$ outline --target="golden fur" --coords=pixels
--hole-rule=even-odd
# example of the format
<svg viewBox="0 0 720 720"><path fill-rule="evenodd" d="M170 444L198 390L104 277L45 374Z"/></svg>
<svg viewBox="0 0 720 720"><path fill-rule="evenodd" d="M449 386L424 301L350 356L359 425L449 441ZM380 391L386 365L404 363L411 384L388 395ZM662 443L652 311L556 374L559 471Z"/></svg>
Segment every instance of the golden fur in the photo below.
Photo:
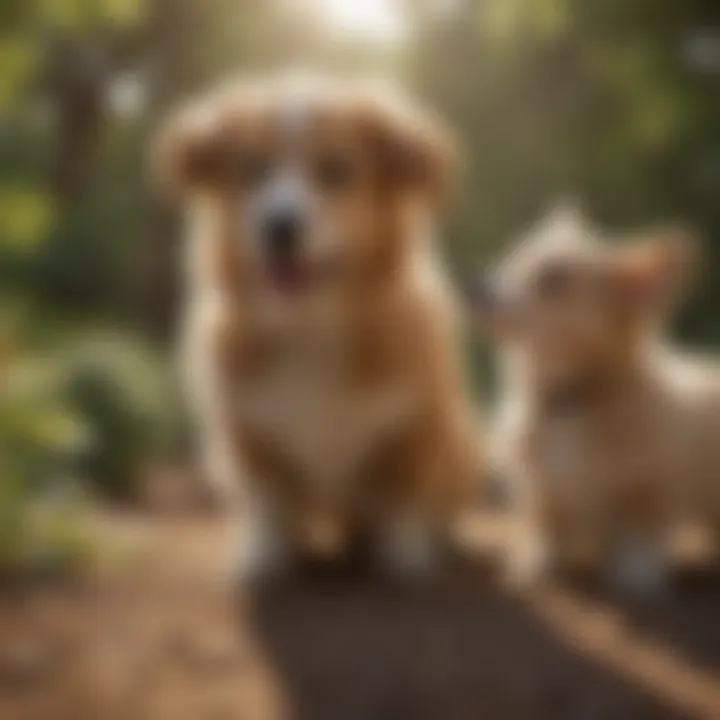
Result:
<svg viewBox="0 0 720 720"><path fill-rule="evenodd" d="M227 87L199 100L172 118L158 141L159 172L166 186L185 200L189 211L189 302L183 351L211 475L228 491L240 490L255 512L269 510L274 537L295 548L304 543L340 549L360 531L383 533L385 524L410 517L438 531L466 506L479 472L474 421L463 379L453 301L433 251L433 225L448 175L447 143L427 119L391 97L360 87L313 80L298 90L282 79ZM246 151L279 163L293 152L295 164L310 178L326 157L338 156L352 167L350 184L337 192L313 190L319 226L332 228L332 265L316 286L286 302L270 290L260 262L243 238L242 222L252 211L253 196L234 177L229 159ZM279 104L291 92L299 92L305 107L313 111L298 140L287 146L277 115ZM316 252L310 237L307 253Z"/></svg>
<svg viewBox="0 0 720 720"><path fill-rule="evenodd" d="M513 557L513 572L535 574L547 562L582 552L599 553L614 580L624 589L647 591L663 583L664 563L662 548L666 533L678 519L694 516L720 530L720 368L673 352L662 339L661 325L687 281L693 262L694 245L681 231L663 230L619 246L609 243L576 214L562 209L523 240L496 272L492 293L479 313L482 322L501 343L505 388L498 420L497 443L499 459L517 485L521 507L529 522Z"/></svg>

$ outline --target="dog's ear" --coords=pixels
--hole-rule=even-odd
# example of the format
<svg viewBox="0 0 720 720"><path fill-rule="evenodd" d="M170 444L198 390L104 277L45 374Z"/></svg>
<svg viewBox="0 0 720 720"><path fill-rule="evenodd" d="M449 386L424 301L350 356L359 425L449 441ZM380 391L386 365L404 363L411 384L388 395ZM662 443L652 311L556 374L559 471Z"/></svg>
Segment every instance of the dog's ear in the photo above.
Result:
<svg viewBox="0 0 720 720"><path fill-rule="evenodd" d="M620 253L619 272L624 292L629 300L638 306L648 308L662 306L677 299L679 295L688 289L696 274L700 256L700 246L694 234L686 228L673 227L662 229L636 240Z"/></svg>
<svg viewBox="0 0 720 720"><path fill-rule="evenodd" d="M576 239L585 235L590 232L590 225L579 199L567 196L559 198L546 214L540 224L540 229L550 236Z"/></svg>
<svg viewBox="0 0 720 720"><path fill-rule="evenodd" d="M180 199L212 187L221 173L224 160L222 144L218 129L215 115L210 107L201 102L196 102L182 107L171 114L160 126L154 141L151 156L153 178L162 192L172 199Z"/></svg>
<svg viewBox="0 0 720 720"><path fill-rule="evenodd" d="M454 143L447 131L438 120L418 111L402 101L388 97L375 96L363 105L363 114L373 151L376 155L381 180L388 191L400 192L429 201L436 210L449 196L456 167L456 155Z"/></svg>

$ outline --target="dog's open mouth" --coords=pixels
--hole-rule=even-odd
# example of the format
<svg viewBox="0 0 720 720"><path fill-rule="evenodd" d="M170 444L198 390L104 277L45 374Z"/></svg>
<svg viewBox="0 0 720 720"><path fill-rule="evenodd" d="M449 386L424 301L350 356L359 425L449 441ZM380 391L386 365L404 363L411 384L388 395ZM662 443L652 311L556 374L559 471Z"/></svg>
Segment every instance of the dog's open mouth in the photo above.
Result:
<svg viewBox="0 0 720 720"><path fill-rule="evenodd" d="M269 279L273 287L280 293L286 295L294 295L305 291L311 283L311 273L308 267L303 263L297 260L291 259L286 259L282 260L275 260L268 265L268 273Z"/></svg>
<svg viewBox="0 0 720 720"><path fill-rule="evenodd" d="M293 258L275 259L268 263L267 268L268 279L273 288L282 295L293 296L303 294L315 289L333 276L337 268L337 264L331 256L311 262L303 259Z"/></svg>

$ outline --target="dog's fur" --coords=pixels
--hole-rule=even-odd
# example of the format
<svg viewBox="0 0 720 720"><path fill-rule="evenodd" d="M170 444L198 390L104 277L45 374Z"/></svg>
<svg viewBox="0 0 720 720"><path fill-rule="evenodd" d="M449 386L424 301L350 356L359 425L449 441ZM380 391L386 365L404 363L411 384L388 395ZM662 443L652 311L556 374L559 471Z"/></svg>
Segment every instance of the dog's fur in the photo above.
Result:
<svg viewBox="0 0 720 720"><path fill-rule="evenodd" d="M244 573L275 571L302 546L327 553L341 551L357 533L367 532L378 542L378 557L407 571L429 567L437 538L468 502L479 470L475 424L463 378L453 300L435 256L433 227L448 175L448 146L433 123L395 98L365 86L320 80L275 79L231 85L200 99L171 118L158 141L158 168L164 183L183 199L189 211L189 300L183 353L202 434L209 475L226 491L238 494L248 513L242 563ZM277 284L267 265L256 220L267 208L292 196L307 216L299 292ZM323 187L323 161L341 163L339 187ZM247 163L266 163L262 172Z"/></svg>
<svg viewBox="0 0 720 720"><path fill-rule="evenodd" d="M505 385L498 425L499 458L516 482L521 505L534 532L522 536L513 558L513 572L532 577L548 562L581 551L597 553L621 588L646 592L664 583L663 539L675 520L692 514L720 530L720 369L696 359L681 357L662 341L661 326L691 274L696 245L682 230L665 229L619 246L607 241L575 211L561 208L525 238L495 273L492 288L485 290L477 317L500 342Z"/></svg>

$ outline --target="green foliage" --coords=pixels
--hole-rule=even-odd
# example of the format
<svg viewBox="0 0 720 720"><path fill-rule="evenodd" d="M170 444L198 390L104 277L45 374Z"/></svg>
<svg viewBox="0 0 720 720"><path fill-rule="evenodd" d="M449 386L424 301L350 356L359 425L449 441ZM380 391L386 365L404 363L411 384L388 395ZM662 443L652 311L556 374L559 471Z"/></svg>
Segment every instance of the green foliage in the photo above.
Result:
<svg viewBox="0 0 720 720"><path fill-rule="evenodd" d="M19 37L7 36L0 35L0 67L4 68L0 76L0 108L7 108L13 103L37 70L39 65L39 48Z"/></svg>
<svg viewBox="0 0 720 720"><path fill-rule="evenodd" d="M0 338L0 357L4 358L0 382L0 571L25 567L52 569L84 564L93 558L96 539L87 522L84 498L88 491L106 498L129 500L143 471L154 463L180 451L185 434L184 418L175 383L164 362L144 345L125 336L72 342L72 352L38 353L18 352Z"/></svg>
<svg viewBox="0 0 720 720"><path fill-rule="evenodd" d="M26 250L42 240L48 233L52 225L54 214L52 198L35 190L16 187L0 187L0 244L3 250L7 252Z"/></svg>
<svg viewBox="0 0 720 720"><path fill-rule="evenodd" d="M185 429L182 407L173 374L168 371L167 363L139 343L118 337L85 343L79 346L69 362L69 390L73 402L93 433L83 458L84 473L101 493L120 499L131 498L142 471L156 461L180 451Z"/></svg>
<svg viewBox="0 0 720 720"><path fill-rule="evenodd" d="M447 116L461 137L465 172L459 204L451 226L453 264L463 272L490 257L561 197L578 197L598 222L613 229L680 219L695 223L707 245L708 262L715 268L720 257L720 216L717 210L720 174L706 169L717 164L720 151L720 104L717 92L719 66L711 70L696 67L689 58L687 48L694 35L712 26L712 13L693 2L633 0L622 2L598 0L478 0L459 4L457 12L442 21L420 23L408 66L411 83ZM684 326L697 341L716 342L713 308L717 300L716 269L704 277L704 290L689 310Z"/></svg>
<svg viewBox="0 0 720 720"><path fill-rule="evenodd" d="M65 495L68 499L77 487L77 479L73 474L78 451L86 439L87 429L77 414L72 411L63 392L63 373L56 363L35 360L24 354L5 361L0 381L0 528L0 569L47 560L51 556L59 563L74 562L77 558L70 544L55 544L55 538L62 527L63 536L70 534L70 519L78 510L74 502L53 502L43 514L43 523L36 522L37 511L43 499ZM75 531L81 534L79 523Z"/></svg>
<svg viewBox="0 0 720 720"><path fill-rule="evenodd" d="M140 0L38 0L38 11L46 21L61 29L73 32L87 31L101 24L124 25L136 23L141 16L144 3Z"/></svg>
<svg viewBox="0 0 720 720"><path fill-rule="evenodd" d="M707 267L702 288L680 325L683 336L710 345L720 345L716 307L720 301L720 133L719 68L701 68L688 59L687 44L696 32L718 26L710 4L679 0L461 0L438 13L435 0L396 0L409 8L412 23L406 46L387 48L324 35L310 13L302 21L282 0L167 0L166 4L131 0L5 0L0 3L0 287L0 559L51 553L52 546L81 548L71 503L49 502L58 508L57 523L43 499L84 479L100 494L129 498L137 477L149 463L181 449L185 435L182 407L170 368L169 347L155 351L158 337L167 342L177 302L175 227L145 187L146 154L155 119L187 91L230 73L305 61L331 69L362 69L395 75L434 105L461 137L464 176L449 226L448 257L459 276L473 273L560 196L578 196L599 222L616 229L677 218L695 222L706 242ZM107 100L112 83L126 71L145 78L148 116L114 115ZM467 355L479 388L493 386L486 349L473 347ZM162 5L166 10L150 19L148 10Z"/></svg>

